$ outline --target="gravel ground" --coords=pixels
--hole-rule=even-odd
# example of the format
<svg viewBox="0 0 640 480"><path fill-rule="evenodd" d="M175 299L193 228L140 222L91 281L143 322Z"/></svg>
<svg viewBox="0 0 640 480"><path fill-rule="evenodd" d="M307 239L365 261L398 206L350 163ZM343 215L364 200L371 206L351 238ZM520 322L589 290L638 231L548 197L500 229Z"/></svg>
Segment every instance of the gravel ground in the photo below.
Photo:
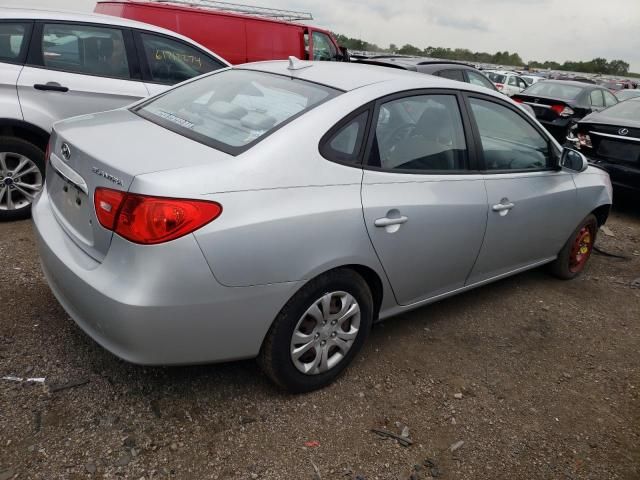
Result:
<svg viewBox="0 0 640 480"><path fill-rule="evenodd" d="M627 260L594 254L584 275L571 282L558 281L537 269L395 318L376 328L356 362L338 382L322 391L299 396L286 395L270 385L252 362L197 367L145 368L124 363L105 351L80 331L56 302L40 273L30 221L0 224L0 376L45 377L44 384L0 380L0 479L159 478L192 479L444 479L640 479L640 290L631 282L640 276L640 210L627 207L612 214L608 226L615 236L600 235L598 245L607 251L627 256ZM407 429L413 444L405 447L370 431L375 428L398 434Z"/></svg>

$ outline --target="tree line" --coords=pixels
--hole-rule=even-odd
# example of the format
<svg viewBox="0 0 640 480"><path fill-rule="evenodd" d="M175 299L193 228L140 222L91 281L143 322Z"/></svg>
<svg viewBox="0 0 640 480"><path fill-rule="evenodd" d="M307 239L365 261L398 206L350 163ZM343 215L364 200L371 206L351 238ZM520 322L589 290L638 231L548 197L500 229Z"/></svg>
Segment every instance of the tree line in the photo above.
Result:
<svg viewBox="0 0 640 480"><path fill-rule="evenodd" d="M511 53L507 51L499 51L493 54L485 52L474 52L468 49L457 48L455 49L429 46L423 49L410 44L406 44L400 47L392 43L387 49L372 43L336 33L337 42L349 50L391 53L405 55L422 56L453 60L513 66L523 66L527 65L531 68L615 75L630 75L629 70L630 65L622 60L616 60L608 61L603 58L595 58L589 61L566 61L562 64L554 61L534 61L524 62L517 52Z"/></svg>

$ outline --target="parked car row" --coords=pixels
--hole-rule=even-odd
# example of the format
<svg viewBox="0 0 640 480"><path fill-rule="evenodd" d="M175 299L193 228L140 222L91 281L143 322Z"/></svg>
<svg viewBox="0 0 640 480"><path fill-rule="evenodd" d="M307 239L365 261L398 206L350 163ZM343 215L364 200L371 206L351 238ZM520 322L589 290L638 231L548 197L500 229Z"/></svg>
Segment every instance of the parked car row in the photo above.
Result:
<svg viewBox="0 0 640 480"><path fill-rule="evenodd" d="M350 63L297 60L261 62L233 66L199 44L170 31L115 17L0 11L0 71L4 104L17 110L0 137L0 209L13 218L31 210L44 273L56 298L78 325L107 351L138 364L187 364L257 358L265 373L278 385L296 393L320 388L335 380L354 359L375 322L531 268L547 265L558 278L571 279L582 273L590 257L599 226L605 224L613 198L608 173L586 161L586 136L579 149L563 148L541 124L565 128L596 92L605 103L605 89L595 85L545 81L530 86L538 96L516 95L517 103L498 91L480 72L464 64L413 58L381 57ZM100 94L87 88L104 80L139 87L140 95L120 95L120 104L91 104ZM615 160L616 146L598 143L597 154ZM76 105L85 115L58 121ZM588 135L608 134L591 126ZM39 106L44 115L25 114ZM314 52L313 32L307 46ZM550 109L558 118L545 117Z"/></svg>

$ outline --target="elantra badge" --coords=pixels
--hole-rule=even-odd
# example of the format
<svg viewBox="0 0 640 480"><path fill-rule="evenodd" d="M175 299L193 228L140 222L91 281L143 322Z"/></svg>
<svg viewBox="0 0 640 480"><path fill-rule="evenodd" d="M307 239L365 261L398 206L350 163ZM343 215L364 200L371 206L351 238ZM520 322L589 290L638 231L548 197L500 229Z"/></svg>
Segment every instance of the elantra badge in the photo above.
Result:
<svg viewBox="0 0 640 480"><path fill-rule="evenodd" d="M123 186L123 182L117 177L113 176L113 175L106 172L105 171L95 167L92 167L92 172L99 176L100 176L120 186Z"/></svg>

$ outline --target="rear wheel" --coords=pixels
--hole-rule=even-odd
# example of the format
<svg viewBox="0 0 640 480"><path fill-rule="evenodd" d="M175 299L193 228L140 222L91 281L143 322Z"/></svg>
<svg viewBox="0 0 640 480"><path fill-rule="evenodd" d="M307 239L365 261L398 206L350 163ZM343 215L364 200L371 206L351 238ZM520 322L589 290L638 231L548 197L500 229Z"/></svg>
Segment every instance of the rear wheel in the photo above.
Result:
<svg viewBox="0 0 640 480"><path fill-rule="evenodd" d="M582 221L566 243L555 261L550 265L552 273L559 278L564 279L572 279L581 273L591 255L595 241L598 227L597 219L592 213Z"/></svg>
<svg viewBox="0 0 640 480"><path fill-rule="evenodd" d="M371 328L373 313L372 295L364 279L354 271L345 269L332 271L311 281L292 297L279 314L266 337L258 359L259 364L270 379L283 388L293 392L305 392L320 388L330 383L340 375L360 350Z"/></svg>
<svg viewBox="0 0 640 480"><path fill-rule="evenodd" d="M30 213L31 205L36 195L42 188L45 168L44 161L44 152L31 143L15 137L0 137L0 221L7 221L27 218Z"/></svg>

